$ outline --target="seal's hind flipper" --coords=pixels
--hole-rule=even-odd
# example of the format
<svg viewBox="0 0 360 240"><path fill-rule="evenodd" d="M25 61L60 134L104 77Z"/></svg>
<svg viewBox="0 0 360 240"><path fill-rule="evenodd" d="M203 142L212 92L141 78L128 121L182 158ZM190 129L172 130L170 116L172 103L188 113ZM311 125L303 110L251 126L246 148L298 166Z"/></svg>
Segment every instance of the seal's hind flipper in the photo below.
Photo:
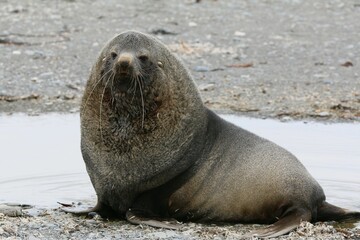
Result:
<svg viewBox="0 0 360 240"><path fill-rule="evenodd" d="M351 211L346 209L335 206L327 202L323 202L318 208L317 217L316 221L333 221L354 220L359 220L360 218L360 212Z"/></svg>
<svg viewBox="0 0 360 240"><path fill-rule="evenodd" d="M265 228L253 231L246 235L246 237L251 237L270 238L279 236L285 234L298 227L301 221L310 221L311 219L311 213L308 211L301 211L301 212L298 210L282 218L278 221L271 225Z"/></svg>
<svg viewBox="0 0 360 240"><path fill-rule="evenodd" d="M126 213L126 218L130 223L138 225L142 225L141 224L159 228L163 228L176 230L180 228L181 226L181 224L177 221L175 219L165 220L158 220L154 218L151 218L142 216L138 213L134 213L133 211L129 210Z"/></svg>

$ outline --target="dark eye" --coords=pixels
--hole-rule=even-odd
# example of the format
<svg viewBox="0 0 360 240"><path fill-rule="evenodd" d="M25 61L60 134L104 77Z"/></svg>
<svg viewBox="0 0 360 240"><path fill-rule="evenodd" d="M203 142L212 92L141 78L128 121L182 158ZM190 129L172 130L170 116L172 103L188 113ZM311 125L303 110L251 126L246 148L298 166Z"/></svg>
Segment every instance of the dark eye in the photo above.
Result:
<svg viewBox="0 0 360 240"><path fill-rule="evenodd" d="M145 62L148 61L149 57L146 55L141 55L137 58L139 58L141 62Z"/></svg>
<svg viewBox="0 0 360 240"><path fill-rule="evenodd" d="M118 56L117 53L113 52L111 52L111 56L113 60Z"/></svg>

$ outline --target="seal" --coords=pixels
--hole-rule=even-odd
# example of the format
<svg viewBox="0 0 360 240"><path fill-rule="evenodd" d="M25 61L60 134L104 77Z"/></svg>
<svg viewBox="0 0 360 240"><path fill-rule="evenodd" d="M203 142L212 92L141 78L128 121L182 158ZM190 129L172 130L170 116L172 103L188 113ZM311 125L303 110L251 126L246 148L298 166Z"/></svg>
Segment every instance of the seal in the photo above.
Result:
<svg viewBox="0 0 360 240"><path fill-rule="evenodd" d="M279 146L271 142L226 121L204 106L196 86L184 64L162 43L152 36L134 31L127 31L116 36L106 44L92 70L84 92L81 108L81 149L88 173L97 194L98 202L96 207L79 213L98 212L101 216L125 218L134 224L146 224L157 227L177 228L180 226L173 219L180 221L217 222L262 223L272 225L249 234L261 237L274 237L287 233L298 226L301 221L316 221L354 219L360 218L360 213L337 207L326 202L324 193L321 187L294 155Z"/></svg>

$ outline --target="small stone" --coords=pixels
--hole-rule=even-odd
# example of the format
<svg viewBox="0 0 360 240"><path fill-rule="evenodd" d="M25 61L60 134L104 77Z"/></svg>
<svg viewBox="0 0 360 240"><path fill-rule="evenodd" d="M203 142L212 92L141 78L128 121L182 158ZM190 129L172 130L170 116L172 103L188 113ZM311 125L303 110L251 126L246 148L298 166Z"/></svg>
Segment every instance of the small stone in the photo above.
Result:
<svg viewBox="0 0 360 240"><path fill-rule="evenodd" d="M27 55L31 55L30 56L34 54L34 51L30 50L25 50L25 54Z"/></svg>
<svg viewBox="0 0 360 240"><path fill-rule="evenodd" d="M203 66L195 66L194 69L194 71L199 72L209 72L210 71L209 67Z"/></svg>
<svg viewBox="0 0 360 240"><path fill-rule="evenodd" d="M247 33L239 31L235 31L234 35L239 37L243 37L247 35L245 34Z"/></svg>
<svg viewBox="0 0 360 240"><path fill-rule="evenodd" d="M197 25L197 23L193 22L189 22L189 26L192 27L198 26Z"/></svg>
<svg viewBox="0 0 360 240"><path fill-rule="evenodd" d="M281 118L281 122L286 122L291 121L294 119L289 116L285 116Z"/></svg>
<svg viewBox="0 0 360 240"><path fill-rule="evenodd" d="M198 86L198 89L201 91L210 91L215 89L215 84L202 84Z"/></svg>
<svg viewBox="0 0 360 240"><path fill-rule="evenodd" d="M37 77L33 77L32 79L31 77L31 81L35 83L37 83L39 79Z"/></svg>
<svg viewBox="0 0 360 240"><path fill-rule="evenodd" d="M33 236L35 235L30 235L28 238L28 240L39 240L40 238Z"/></svg>
<svg viewBox="0 0 360 240"><path fill-rule="evenodd" d="M66 84L67 87L74 90L79 90L79 87L73 84Z"/></svg>
<svg viewBox="0 0 360 240"><path fill-rule="evenodd" d="M17 50L16 50L11 53L14 55L20 55L21 53L21 51Z"/></svg>
<svg viewBox="0 0 360 240"><path fill-rule="evenodd" d="M30 113L30 110L27 114L29 115L27 116L38 116L41 114L39 112L35 111L31 111Z"/></svg>
<svg viewBox="0 0 360 240"><path fill-rule="evenodd" d="M326 111L325 111L321 112L317 114L319 117L328 117L332 115L328 112Z"/></svg>
<svg viewBox="0 0 360 240"><path fill-rule="evenodd" d="M334 83L330 80L323 80L323 83L326 84L332 84Z"/></svg>
<svg viewBox="0 0 360 240"><path fill-rule="evenodd" d="M53 72L45 72L41 74L40 73L40 77L46 77L44 78L49 77L53 75Z"/></svg>
<svg viewBox="0 0 360 240"><path fill-rule="evenodd" d="M73 108L68 111L71 113L75 113L79 111L79 109L77 108Z"/></svg>
<svg viewBox="0 0 360 240"><path fill-rule="evenodd" d="M316 78L325 78L329 76L326 74L314 74L313 76Z"/></svg>
<svg viewBox="0 0 360 240"><path fill-rule="evenodd" d="M67 94L66 93L63 97L64 100L71 100L75 98L75 95Z"/></svg>
<svg viewBox="0 0 360 240"><path fill-rule="evenodd" d="M0 207L0 213L1 213L7 216L14 217L22 216L23 215L22 208L17 206L10 206L5 204L1 204Z"/></svg>
<svg viewBox="0 0 360 240"><path fill-rule="evenodd" d="M42 59L46 58L46 56L43 52L39 51L34 51L33 55L32 53L32 58L35 59Z"/></svg>

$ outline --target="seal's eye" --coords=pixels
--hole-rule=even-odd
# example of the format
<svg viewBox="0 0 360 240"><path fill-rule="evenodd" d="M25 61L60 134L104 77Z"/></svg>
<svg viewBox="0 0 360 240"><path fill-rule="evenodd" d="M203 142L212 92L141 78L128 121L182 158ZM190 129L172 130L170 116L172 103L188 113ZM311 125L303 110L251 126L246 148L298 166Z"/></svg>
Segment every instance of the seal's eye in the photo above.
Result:
<svg viewBox="0 0 360 240"><path fill-rule="evenodd" d="M149 57L146 55L141 55L137 58L139 58L141 62L145 62L148 61Z"/></svg>
<svg viewBox="0 0 360 240"><path fill-rule="evenodd" d="M111 52L111 56L113 60L118 56L117 53L113 52Z"/></svg>

